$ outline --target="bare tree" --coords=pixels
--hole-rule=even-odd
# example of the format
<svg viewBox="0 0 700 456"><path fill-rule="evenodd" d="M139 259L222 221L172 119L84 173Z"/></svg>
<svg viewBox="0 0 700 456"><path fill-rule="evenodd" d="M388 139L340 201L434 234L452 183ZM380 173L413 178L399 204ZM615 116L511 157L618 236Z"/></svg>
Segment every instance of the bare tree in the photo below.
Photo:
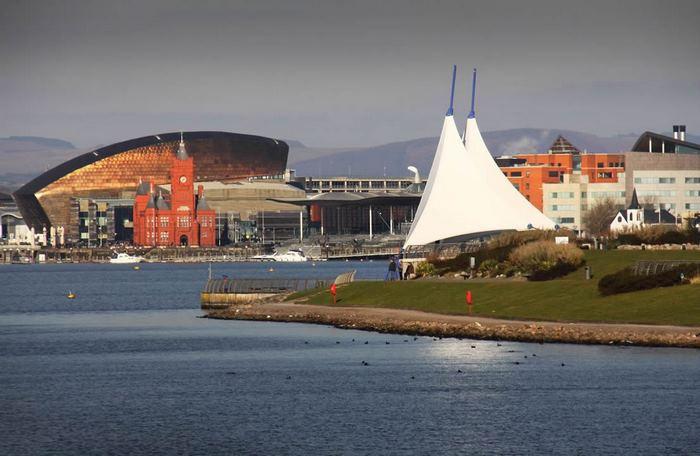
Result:
<svg viewBox="0 0 700 456"><path fill-rule="evenodd" d="M650 195L646 195L641 198L640 203L641 206L646 209L655 209L659 204L659 200L657 196Z"/></svg>
<svg viewBox="0 0 700 456"><path fill-rule="evenodd" d="M620 208L610 197L599 201L583 214L582 220L584 227L590 234L595 236L607 234L614 216L616 215Z"/></svg>

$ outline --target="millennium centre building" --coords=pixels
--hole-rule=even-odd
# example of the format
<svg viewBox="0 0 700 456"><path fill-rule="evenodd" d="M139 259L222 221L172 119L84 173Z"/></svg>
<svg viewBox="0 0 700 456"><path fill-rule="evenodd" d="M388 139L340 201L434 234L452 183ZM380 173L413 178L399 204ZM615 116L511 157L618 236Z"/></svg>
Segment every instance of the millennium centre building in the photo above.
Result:
<svg viewBox="0 0 700 456"><path fill-rule="evenodd" d="M21 213L28 226L39 232L64 226L67 239L77 240L81 238L81 225L76 218L81 211L88 210L79 204L87 199L102 201L132 201L140 181L151 181L156 185L169 184L171 166L180 142L180 131L137 138L103 147L76 157L44 173L17 190L13 195ZM236 182L253 176L276 176L284 173L289 148L285 142L265 137L225 132L199 131L182 133L189 153L196 163L195 181ZM117 231L124 227L114 226L110 230ZM100 211L99 204L95 210ZM120 219L117 215L117 225Z"/></svg>

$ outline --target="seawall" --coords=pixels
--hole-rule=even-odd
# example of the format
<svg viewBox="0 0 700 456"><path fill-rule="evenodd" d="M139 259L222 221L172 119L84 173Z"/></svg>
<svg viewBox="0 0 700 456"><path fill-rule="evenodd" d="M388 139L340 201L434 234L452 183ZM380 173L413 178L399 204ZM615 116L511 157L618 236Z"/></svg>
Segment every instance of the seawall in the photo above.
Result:
<svg viewBox="0 0 700 456"><path fill-rule="evenodd" d="M627 324L579 323L520 321L450 315L434 314L410 310L352 307L335 307L288 303L262 303L248 305L232 306L227 309L209 312L207 318L307 323L328 325L340 328L437 337L448 337L487 340L502 340L537 343L561 343L700 348L700 327L688 327Z"/></svg>

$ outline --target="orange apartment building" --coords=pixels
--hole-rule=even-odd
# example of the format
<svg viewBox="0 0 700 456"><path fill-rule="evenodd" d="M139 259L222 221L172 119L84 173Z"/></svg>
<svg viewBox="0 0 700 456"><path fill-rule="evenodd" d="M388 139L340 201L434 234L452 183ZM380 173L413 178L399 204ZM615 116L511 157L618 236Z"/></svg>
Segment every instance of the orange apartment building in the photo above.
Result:
<svg viewBox="0 0 700 456"><path fill-rule="evenodd" d="M552 145L548 153L540 154L524 154L511 157L504 157L497 159L500 168L514 186L539 210L543 211L543 183L562 183L564 175L579 172L583 176L588 176L589 183L612 183L617 182L619 173L624 173L624 154L594 154L582 153L563 137L559 136Z"/></svg>

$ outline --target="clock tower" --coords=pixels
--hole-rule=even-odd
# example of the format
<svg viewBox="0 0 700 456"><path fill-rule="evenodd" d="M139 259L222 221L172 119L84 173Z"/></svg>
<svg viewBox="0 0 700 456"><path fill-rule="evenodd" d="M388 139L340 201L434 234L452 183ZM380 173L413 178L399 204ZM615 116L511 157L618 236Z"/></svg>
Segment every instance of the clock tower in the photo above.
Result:
<svg viewBox="0 0 700 456"><path fill-rule="evenodd" d="M197 245L197 240L195 225L195 210L194 206L195 202L194 191L194 165L193 158L188 155L185 146L182 132L178 149L171 170L171 199L170 206L175 219L174 230L174 242L178 245Z"/></svg>
<svg viewBox="0 0 700 456"><path fill-rule="evenodd" d="M160 192L156 193L153 183L147 184L140 181L134 203L134 244L150 246L171 246L214 247L216 243L216 212L209 207L205 198L203 185L199 185L196 196L194 192L194 160L187 153L182 132L179 147L172 162L170 174L171 188L169 201Z"/></svg>

